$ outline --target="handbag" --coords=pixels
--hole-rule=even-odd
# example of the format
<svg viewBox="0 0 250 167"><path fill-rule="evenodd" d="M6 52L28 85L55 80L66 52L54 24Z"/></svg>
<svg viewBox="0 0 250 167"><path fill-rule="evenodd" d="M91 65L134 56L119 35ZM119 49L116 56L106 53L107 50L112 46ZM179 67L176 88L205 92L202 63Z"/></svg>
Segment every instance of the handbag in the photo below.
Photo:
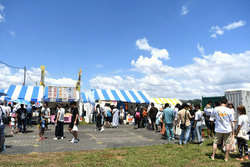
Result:
<svg viewBox="0 0 250 167"><path fill-rule="evenodd" d="M249 136L246 131L241 129L238 134L237 137L238 138L243 140L247 140L245 141L249 140Z"/></svg>
<svg viewBox="0 0 250 167"><path fill-rule="evenodd" d="M2 118L3 124L8 124L9 123L7 115L4 113L2 107L0 107L2 114Z"/></svg>
<svg viewBox="0 0 250 167"><path fill-rule="evenodd" d="M185 120L183 124L180 124L180 129L185 129L186 125L186 109L185 111Z"/></svg>

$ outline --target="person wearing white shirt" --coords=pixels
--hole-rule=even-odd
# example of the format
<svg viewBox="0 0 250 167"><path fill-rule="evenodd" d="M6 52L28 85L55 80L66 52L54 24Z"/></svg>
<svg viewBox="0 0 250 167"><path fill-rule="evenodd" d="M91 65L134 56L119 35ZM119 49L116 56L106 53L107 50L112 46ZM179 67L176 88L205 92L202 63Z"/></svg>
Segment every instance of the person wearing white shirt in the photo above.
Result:
<svg viewBox="0 0 250 167"><path fill-rule="evenodd" d="M207 133L209 138L214 138L212 137L213 129L213 128L210 121L210 117L213 110L212 104L212 100L211 102L210 100L204 109L205 113L205 121L207 129Z"/></svg>
<svg viewBox="0 0 250 167"><path fill-rule="evenodd" d="M202 129L202 118L203 114L201 110L200 109L200 105L195 105L195 111L196 109L195 115L195 119L194 128L195 128L198 141L198 143L202 144L201 138L202 139L201 133Z"/></svg>
<svg viewBox="0 0 250 167"><path fill-rule="evenodd" d="M4 149L4 145L5 139L4 133L5 125L3 121L3 114L7 115L6 114L6 109L4 105L3 107L3 103L4 102L0 101L0 151L1 153Z"/></svg>
<svg viewBox="0 0 250 167"><path fill-rule="evenodd" d="M238 118L238 126L235 137L238 137L238 133L240 132L241 129L244 133L247 133L249 130L249 120L247 115L246 114L246 110L244 106L242 105L241 105L237 107L238 114L241 115ZM249 140L243 140L245 139L238 138L237 144L238 142L238 147L240 155L240 158L237 158L237 160L241 160L241 161L245 159L246 160L248 160L248 146L247 141ZM245 156L243 156L243 147L244 149Z"/></svg>
<svg viewBox="0 0 250 167"><path fill-rule="evenodd" d="M122 106L120 106L119 115L119 120L120 124L123 124L123 121L125 116L125 112Z"/></svg>
<svg viewBox="0 0 250 167"><path fill-rule="evenodd" d="M217 149L217 144L220 144L222 139L223 139L223 141L226 146L225 162L226 161L228 161L228 157L230 149L231 140L232 124L234 121L234 117L232 113L229 108L226 107L227 101L226 97L221 99L221 104L220 106L215 108L211 114L212 115L210 116L215 118L215 132L216 132L214 140L213 149L213 154L211 157L212 160L214 160L216 151Z"/></svg>
<svg viewBox="0 0 250 167"><path fill-rule="evenodd" d="M44 112L45 113L45 117L46 121L45 124L45 128L48 129L48 124L50 121L50 107L49 109L48 104L46 101L43 105L41 112L41 113Z"/></svg>
<svg viewBox="0 0 250 167"><path fill-rule="evenodd" d="M56 138L54 138L54 140L61 139L63 139L64 133L63 129L65 128L63 128L64 124L64 118L65 110L63 104L59 104L59 107L56 120L55 119L55 124L57 124L56 133Z"/></svg>
<svg viewBox="0 0 250 167"><path fill-rule="evenodd" d="M174 110L175 112L175 118L173 122L174 124L173 125L174 129L172 130L174 130L174 134L177 135L177 134L180 135L180 133L177 133L178 118L178 114L180 105L178 102L175 106ZM180 131L179 129L178 131Z"/></svg>

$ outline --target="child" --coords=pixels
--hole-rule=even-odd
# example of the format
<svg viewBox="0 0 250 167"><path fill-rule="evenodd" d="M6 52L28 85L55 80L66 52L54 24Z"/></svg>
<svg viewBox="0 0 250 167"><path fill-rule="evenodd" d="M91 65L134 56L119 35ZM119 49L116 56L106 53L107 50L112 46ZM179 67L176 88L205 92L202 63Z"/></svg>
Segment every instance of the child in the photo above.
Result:
<svg viewBox="0 0 250 167"><path fill-rule="evenodd" d="M241 105L237 107L238 114L241 115L238 118L238 129L237 129L235 137L237 137L237 136L240 131L241 130L245 131L247 134L248 130L249 124L248 116L246 114L246 110L244 106L242 105ZM244 161L245 160L243 159L248 160L248 147L247 140L245 140L240 138L236 139L238 140L238 147L240 155L240 158L236 158L236 160ZM245 156L243 156L243 149L244 147Z"/></svg>
<svg viewBox="0 0 250 167"><path fill-rule="evenodd" d="M41 118L40 123L40 125L39 138L40 136L39 140L45 140L44 136L45 124L45 113L43 112L42 111L41 116L40 120Z"/></svg>
<svg viewBox="0 0 250 167"><path fill-rule="evenodd" d="M11 135L15 134L14 133L15 125L16 124L15 121L15 116L16 118L15 114L12 113L11 116Z"/></svg>

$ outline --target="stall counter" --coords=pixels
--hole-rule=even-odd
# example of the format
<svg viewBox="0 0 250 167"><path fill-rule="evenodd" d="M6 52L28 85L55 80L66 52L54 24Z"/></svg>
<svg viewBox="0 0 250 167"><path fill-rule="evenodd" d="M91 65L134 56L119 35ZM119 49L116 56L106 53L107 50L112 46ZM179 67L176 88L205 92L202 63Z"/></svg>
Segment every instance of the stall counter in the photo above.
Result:
<svg viewBox="0 0 250 167"><path fill-rule="evenodd" d="M65 114L64 117L64 123L71 123L72 115L70 114ZM54 121L55 115L51 115L51 122L54 123Z"/></svg>

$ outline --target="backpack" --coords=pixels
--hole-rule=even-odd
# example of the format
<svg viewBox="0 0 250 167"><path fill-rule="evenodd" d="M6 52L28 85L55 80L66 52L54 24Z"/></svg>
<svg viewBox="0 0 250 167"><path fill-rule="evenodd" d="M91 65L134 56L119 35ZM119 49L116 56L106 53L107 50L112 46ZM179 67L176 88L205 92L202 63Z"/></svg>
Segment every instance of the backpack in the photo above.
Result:
<svg viewBox="0 0 250 167"><path fill-rule="evenodd" d="M138 110L135 115L135 117L136 119L140 119L140 112Z"/></svg>
<svg viewBox="0 0 250 167"><path fill-rule="evenodd" d="M1 106L0 109L1 107L2 116L2 120L4 124L8 124L9 122L8 123L8 118L6 114L5 115Z"/></svg>
<svg viewBox="0 0 250 167"><path fill-rule="evenodd" d="M21 115L21 119L22 121L26 120L26 116L24 112L22 112Z"/></svg>

